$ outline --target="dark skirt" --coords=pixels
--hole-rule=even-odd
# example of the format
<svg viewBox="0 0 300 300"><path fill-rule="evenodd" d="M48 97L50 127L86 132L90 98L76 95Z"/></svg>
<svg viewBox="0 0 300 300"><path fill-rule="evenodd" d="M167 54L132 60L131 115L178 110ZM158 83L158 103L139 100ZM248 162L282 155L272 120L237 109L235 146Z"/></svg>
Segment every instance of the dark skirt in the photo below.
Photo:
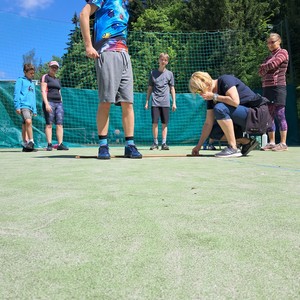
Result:
<svg viewBox="0 0 300 300"><path fill-rule="evenodd" d="M270 102L275 104L276 105L281 105L285 106L286 105L286 101L287 91L286 86L272 86L268 87L264 87L263 90L263 96L267 98Z"/></svg>

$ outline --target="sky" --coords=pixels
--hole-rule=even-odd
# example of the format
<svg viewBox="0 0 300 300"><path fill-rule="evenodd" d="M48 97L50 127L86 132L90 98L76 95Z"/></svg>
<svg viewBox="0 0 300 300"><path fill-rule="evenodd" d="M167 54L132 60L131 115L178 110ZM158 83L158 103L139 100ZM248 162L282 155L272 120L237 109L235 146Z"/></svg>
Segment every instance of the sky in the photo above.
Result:
<svg viewBox="0 0 300 300"><path fill-rule="evenodd" d="M69 22L72 18L75 12L78 14L86 3L85 0L13 0L0 0L0 12L4 12L13 13L25 17L31 17L51 20L56 21ZM69 4L72 3L72 5Z"/></svg>
<svg viewBox="0 0 300 300"><path fill-rule="evenodd" d="M76 11L77 16L86 3L85 0L0 0L0 38L1 42L0 53L0 80L13 80L23 75L22 67L23 65L23 55L34 49L38 61L44 63L50 61L53 54L60 57L64 54L70 31L75 28L71 21Z"/></svg>

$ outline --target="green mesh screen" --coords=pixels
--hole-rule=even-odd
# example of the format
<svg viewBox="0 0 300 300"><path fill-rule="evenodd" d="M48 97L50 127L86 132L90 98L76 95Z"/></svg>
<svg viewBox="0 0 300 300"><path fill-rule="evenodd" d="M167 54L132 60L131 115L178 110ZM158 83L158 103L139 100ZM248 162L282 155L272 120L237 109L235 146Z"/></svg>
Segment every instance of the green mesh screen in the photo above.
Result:
<svg viewBox="0 0 300 300"><path fill-rule="evenodd" d="M87 145L93 145L98 143L98 136L96 126L96 114L98 102L98 94L96 90L79 89L69 88L62 88L62 94L65 112L64 127L64 141L72 146ZM168 138L170 144L177 145L192 144L196 143L206 114L205 103L199 96L194 96L190 94L178 94L178 111L171 114L169 126ZM0 82L0 146L5 147L12 147L19 146L21 142L21 127L22 121L20 116L15 113L13 103L13 97L14 83L6 82ZM135 139L139 145L148 144L152 143L152 133L151 114L150 110L144 110L145 94L141 93L135 93L135 101L134 105L135 113ZM124 144L124 133L122 127L122 121L121 108L113 105L111 108L109 134L110 145ZM35 142L38 147L44 147L46 143L44 132L45 123L42 110L42 99L40 93L40 87L37 85L37 117L33 118L33 125Z"/></svg>

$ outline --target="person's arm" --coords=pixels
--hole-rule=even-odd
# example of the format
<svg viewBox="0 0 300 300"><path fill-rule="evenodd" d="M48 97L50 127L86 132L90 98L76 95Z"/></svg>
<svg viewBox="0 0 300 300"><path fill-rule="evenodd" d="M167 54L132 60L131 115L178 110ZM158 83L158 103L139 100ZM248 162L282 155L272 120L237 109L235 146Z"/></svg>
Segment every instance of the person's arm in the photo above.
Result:
<svg viewBox="0 0 300 300"><path fill-rule="evenodd" d="M20 79L18 79L15 84L14 93L14 106L17 114L20 114L21 113L20 106L20 98L21 94L22 82Z"/></svg>
<svg viewBox="0 0 300 300"><path fill-rule="evenodd" d="M146 101L145 105L145 109L148 109L149 107L149 100L153 89L152 86L149 85L147 91Z"/></svg>
<svg viewBox="0 0 300 300"><path fill-rule="evenodd" d="M43 75L41 82L40 87L41 85L41 89L42 99L45 105L46 111L51 113L52 109L48 101L47 94L47 83L43 80L45 80L45 78Z"/></svg>
<svg viewBox="0 0 300 300"><path fill-rule="evenodd" d="M192 155L199 155L199 152L202 146L209 136L211 132L214 122L214 114L213 109L208 109L206 115L206 119L202 129L202 132L197 145L192 149Z"/></svg>
<svg viewBox="0 0 300 300"><path fill-rule="evenodd" d="M176 111L177 108L176 103L176 93L175 88L176 87L172 86L170 88L171 98L172 96L172 110L173 112Z"/></svg>
<svg viewBox="0 0 300 300"><path fill-rule="evenodd" d="M263 77L267 72L262 66L262 64L259 69L258 73L260 77Z"/></svg>
<svg viewBox="0 0 300 300"><path fill-rule="evenodd" d="M217 98L213 100L215 100L218 102L222 102L231 106L236 107L240 104L240 100L238 92L236 86L232 86L232 87L228 89L225 96L220 95L216 94ZM208 92L200 95L206 100L212 100L214 97L214 93L212 92Z"/></svg>
<svg viewBox="0 0 300 300"><path fill-rule="evenodd" d="M94 58L94 59L99 57L99 54L93 46L92 43L90 31L90 16L97 10L97 6L93 4L86 4L82 10L80 14L80 26L83 39L86 51L86 55L90 58Z"/></svg>
<svg viewBox="0 0 300 300"><path fill-rule="evenodd" d="M260 68L262 71L262 72L266 73L270 70L272 70L278 68L283 62L288 60L289 58L288 52L286 50L282 49L278 51L278 53L266 62L261 65Z"/></svg>
<svg viewBox="0 0 300 300"><path fill-rule="evenodd" d="M33 91L34 97L34 102L33 113L35 117L37 114L36 99L36 91L35 86Z"/></svg>
<svg viewBox="0 0 300 300"><path fill-rule="evenodd" d="M61 90L61 83L59 79L58 78L59 86L59 93L61 98L61 102L63 102Z"/></svg>
<svg viewBox="0 0 300 300"><path fill-rule="evenodd" d="M260 65L259 70L258 72L259 76L263 77L267 72L267 70L265 70L264 65L268 62L271 57L272 56L269 56L263 61L264 62Z"/></svg>

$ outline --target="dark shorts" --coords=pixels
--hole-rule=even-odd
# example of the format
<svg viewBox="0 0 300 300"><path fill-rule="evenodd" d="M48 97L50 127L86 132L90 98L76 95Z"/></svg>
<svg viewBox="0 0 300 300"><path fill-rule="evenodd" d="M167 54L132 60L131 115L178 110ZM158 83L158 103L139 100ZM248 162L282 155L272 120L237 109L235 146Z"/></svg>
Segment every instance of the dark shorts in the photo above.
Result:
<svg viewBox="0 0 300 300"><path fill-rule="evenodd" d="M23 120L23 124L25 124L25 120L28 119L32 119L33 113L30 109L24 108L22 109L21 110L21 115Z"/></svg>
<svg viewBox="0 0 300 300"><path fill-rule="evenodd" d="M272 86L270 87L264 87L263 90L263 96L267 98L270 102L275 104L276 105L281 105L285 106L286 104L287 91L286 86Z"/></svg>
<svg viewBox="0 0 300 300"><path fill-rule="evenodd" d="M221 140L221 139L224 135L224 134L221 128L217 122L216 120L213 126L212 130L209 136L212 139L217 140ZM236 139L244 137L243 136L243 130L241 126L234 124L234 128L235 136Z"/></svg>
<svg viewBox="0 0 300 300"><path fill-rule="evenodd" d="M64 111L62 102L49 102L50 107L51 105L52 111L53 112L47 112L45 106L44 102L43 105L43 111L45 116L46 124L49 125L55 124L56 125L62 125L63 123L64 115Z"/></svg>
<svg viewBox="0 0 300 300"><path fill-rule="evenodd" d="M169 121L170 108L168 107L151 107L151 110L152 124L155 123L155 124L158 123L159 119L161 119L161 123L165 124L167 125Z"/></svg>

